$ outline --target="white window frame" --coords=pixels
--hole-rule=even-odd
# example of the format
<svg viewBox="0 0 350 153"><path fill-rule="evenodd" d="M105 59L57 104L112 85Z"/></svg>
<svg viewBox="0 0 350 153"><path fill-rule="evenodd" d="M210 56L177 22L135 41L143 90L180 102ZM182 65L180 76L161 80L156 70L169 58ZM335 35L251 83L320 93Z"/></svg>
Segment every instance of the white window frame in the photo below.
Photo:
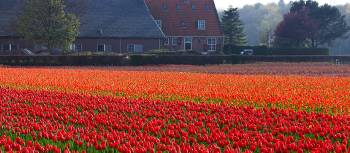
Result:
<svg viewBox="0 0 350 153"><path fill-rule="evenodd" d="M12 47L13 44L11 43L3 43L5 44L1 44L0 48L2 51L12 51L13 50ZM8 45L9 49L7 50L5 50L5 47L3 46Z"/></svg>
<svg viewBox="0 0 350 153"><path fill-rule="evenodd" d="M197 20L197 29L200 30L206 30L206 20Z"/></svg>
<svg viewBox="0 0 350 153"><path fill-rule="evenodd" d="M184 50L187 51L191 51L193 48L193 38L191 37L185 37L183 38L184 40L184 44L183 42L184 46ZM189 49L190 50L186 49L186 39L188 39L191 45L191 48Z"/></svg>
<svg viewBox="0 0 350 153"><path fill-rule="evenodd" d="M128 44L127 47L127 51L129 52L133 52L131 53L135 52L135 44ZM132 45L132 50L130 50L130 49Z"/></svg>
<svg viewBox="0 0 350 153"><path fill-rule="evenodd" d="M140 53L144 52L144 45L140 44L128 44L127 47L127 51L130 53ZM137 47L141 47L143 49L141 51L137 51ZM132 45L132 50L130 49L131 47Z"/></svg>
<svg viewBox="0 0 350 153"><path fill-rule="evenodd" d="M75 43L71 44L70 49L75 52L81 52L82 50L82 44L78 44ZM80 48L78 51L77 46L80 46Z"/></svg>
<svg viewBox="0 0 350 153"><path fill-rule="evenodd" d="M105 52L106 50L106 44L97 44L97 52ZM103 45L103 51L100 51L99 48L100 45Z"/></svg>
<svg viewBox="0 0 350 153"><path fill-rule="evenodd" d="M171 43L172 41L172 46L177 46L178 44L178 39L179 41L178 37L173 37Z"/></svg>
<svg viewBox="0 0 350 153"><path fill-rule="evenodd" d="M164 45L168 46L169 44L170 46L171 37L167 37L165 40Z"/></svg>
<svg viewBox="0 0 350 153"><path fill-rule="evenodd" d="M162 20L155 20L156 23L159 28L162 29Z"/></svg>
<svg viewBox="0 0 350 153"><path fill-rule="evenodd" d="M206 49L210 52L211 51L216 51L217 49L217 38L208 38L207 40L207 44L208 48Z"/></svg>
<svg viewBox="0 0 350 153"><path fill-rule="evenodd" d="M75 46L74 45L75 49L74 47L75 51L81 52L82 50L83 52L83 45L81 44L74 44ZM77 46L80 46L80 49L77 50Z"/></svg>

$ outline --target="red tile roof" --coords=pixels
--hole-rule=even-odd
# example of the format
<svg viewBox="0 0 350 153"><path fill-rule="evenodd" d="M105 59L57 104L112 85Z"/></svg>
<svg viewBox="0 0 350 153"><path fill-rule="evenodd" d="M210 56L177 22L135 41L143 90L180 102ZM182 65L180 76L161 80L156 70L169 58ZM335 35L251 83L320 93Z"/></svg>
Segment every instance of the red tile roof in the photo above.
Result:
<svg viewBox="0 0 350 153"><path fill-rule="evenodd" d="M156 20L162 20L162 29L167 36L223 36L220 26L219 20L216 8L213 0L145 0L146 3L155 19ZM206 30L197 30L197 20L206 20Z"/></svg>

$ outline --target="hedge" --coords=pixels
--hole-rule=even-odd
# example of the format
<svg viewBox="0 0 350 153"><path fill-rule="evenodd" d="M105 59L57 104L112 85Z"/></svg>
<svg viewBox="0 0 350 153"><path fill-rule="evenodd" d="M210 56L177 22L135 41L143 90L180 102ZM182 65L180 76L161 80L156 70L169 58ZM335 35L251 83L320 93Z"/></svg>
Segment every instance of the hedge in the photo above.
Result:
<svg viewBox="0 0 350 153"><path fill-rule="evenodd" d="M250 49L254 50L254 55L330 55L330 53L329 49L325 48L269 48L265 46L239 46L225 45L224 49L224 53L231 54L239 54L245 49Z"/></svg>
<svg viewBox="0 0 350 153"><path fill-rule="evenodd" d="M144 55L122 55L118 56L0 56L0 64L3 65L26 66L131 66L154 65L179 64L184 65L202 65L225 64L238 64L243 63L266 62L333 62L337 61L343 63L350 63L350 56L278 56L280 55L272 56L250 56L228 55L206 56L197 55L183 56L180 55L176 56L145 55Z"/></svg>

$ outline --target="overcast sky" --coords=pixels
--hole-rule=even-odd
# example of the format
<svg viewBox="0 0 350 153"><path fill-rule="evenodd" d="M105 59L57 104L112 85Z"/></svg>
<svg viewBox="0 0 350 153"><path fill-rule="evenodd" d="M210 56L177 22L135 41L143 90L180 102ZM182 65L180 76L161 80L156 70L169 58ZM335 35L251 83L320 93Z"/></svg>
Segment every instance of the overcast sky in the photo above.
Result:
<svg viewBox="0 0 350 153"><path fill-rule="evenodd" d="M234 7L243 7L245 5L250 4L254 4L259 2L264 4L274 2L278 3L277 2L280 0L215 0L215 2L217 6L218 9L225 9L229 7L231 4ZM317 0L318 2L323 4L326 3L335 5L338 4L343 4L350 3L350 0ZM285 0L286 4L287 3L291 0Z"/></svg>

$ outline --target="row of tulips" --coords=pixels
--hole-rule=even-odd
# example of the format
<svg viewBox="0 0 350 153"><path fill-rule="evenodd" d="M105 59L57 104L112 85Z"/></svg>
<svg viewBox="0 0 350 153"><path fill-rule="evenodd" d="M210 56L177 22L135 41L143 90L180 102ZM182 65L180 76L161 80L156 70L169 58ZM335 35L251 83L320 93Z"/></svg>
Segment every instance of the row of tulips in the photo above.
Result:
<svg viewBox="0 0 350 153"><path fill-rule="evenodd" d="M86 96L80 94L43 91L4 89L0 89L0 147L1 151L32 152L96 152L100 151L107 152L120 152L124 153L135 152L139 153L168 151L173 152L263 152L341 152L350 151L350 117L346 115L329 115L317 113L297 112L289 110L267 109L256 109L252 107L233 107L228 105L206 104L198 104L190 102L181 102L177 101L165 102L153 100L118 98L114 97Z"/></svg>
<svg viewBox="0 0 350 153"><path fill-rule="evenodd" d="M166 101L172 101L176 100L183 101L205 102L214 103L227 103L237 106L251 106L263 108L265 107L314 112L330 114L349 114L350 112L350 77L318 77L296 76L282 76L254 75L256 76L207 74L170 72L151 72L121 71L110 69L94 69L78 68L74 69L54 68L0 68L0 87L7 88L36 90L59 91L92 95L96 95L125 97L133 99L139 98Z"/></svg>
<svg viewBox="0 0 350 153"><path fill-rule="evenodd" d="M153 66L149 66L127 67L107 67L109 68L96 67L94 68L105 69L123 70L142 71L155 71L160 72L164 71L177 72L190 72L201 73L224 74L251 75L292 75L315 76L350 76L350 67L347 65L336 65L328 63L254 63L252 64L228 65L209 65L203 66L181 65L175 65Z"/></svg>

